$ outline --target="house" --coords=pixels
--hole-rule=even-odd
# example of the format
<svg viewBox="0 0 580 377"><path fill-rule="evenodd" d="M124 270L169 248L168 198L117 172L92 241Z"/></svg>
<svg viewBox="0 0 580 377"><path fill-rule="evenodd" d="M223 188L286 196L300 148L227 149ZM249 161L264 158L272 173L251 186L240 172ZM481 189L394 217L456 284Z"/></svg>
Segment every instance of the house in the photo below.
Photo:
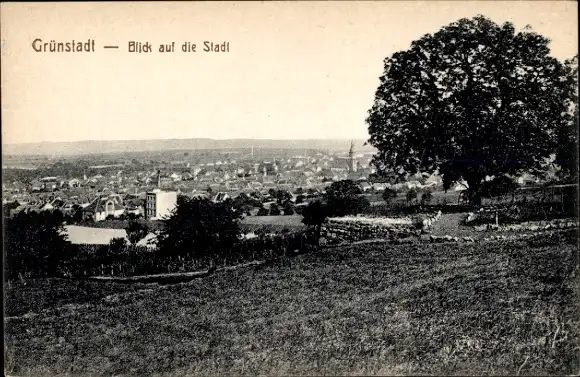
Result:
<svg viewBox="0 0 580 377"><path fill-rule="evenodd" d="M87 219L91 219L95 221L101 221L105 220L108 216L118 217L125 213L125 208L114 198L103 198L99 197L94 200L87 206L82 209L83 214L83 218Z"/></svg>
<svg viewBox="0 0 580 377"><path fill-rule="evenodd" d="M387 187L391 186L387 183L373 183L373 185L372 186L375 191L380 192L385 191Z"/></svg>
<svg viewBox="0 0 580 377"><path fill-rule="evenodd" d="M213 197L212 202L217 203L222 202L226 200L231 197L226 193L224 192L219 192Z"/></svg>
<svg viewBox="0 0 580 377"><path fill-rule="evenodd" d="M372 189L373 187L369 182L363 181L362 180L359 185L362 191L365 192L366 192Z"/></svg>
<svg viewBox="0 0 580 377"><path fill-rule="evenodd" d="M50 203L48 202L40 206L39 210L42 211L51 211L55 209L55 207Z"/></svg>
<svg viewBox="0 0 580 377"><path fill-rule="evenodd" d="M539 182L539 179L535 178L535 177L528 173L524 173L523 175L517 178L517 183L520 185L531 185L535 184Z"/></svg>
<svg viewBox="0 0 580 377"><path fill-rule="evenodd" d="M76 188L80 187L81 183L79 179L74 178L68 181L68 186L71 188Z"/></svg>
<svg viewBox="0 0 580 377"><path fill-rule="evenodd" d="M41 191L43 188L43 184L42 182L38 180L35 180L31 182L31 191Z"/></svg>

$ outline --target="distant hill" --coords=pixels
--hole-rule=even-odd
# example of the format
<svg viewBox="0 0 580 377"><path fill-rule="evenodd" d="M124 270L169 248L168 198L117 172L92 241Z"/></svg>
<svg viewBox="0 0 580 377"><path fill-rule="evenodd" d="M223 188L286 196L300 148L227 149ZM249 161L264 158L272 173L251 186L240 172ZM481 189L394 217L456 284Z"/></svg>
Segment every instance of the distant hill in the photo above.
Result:
<svg viewBox="0 0 580 377"><path fill-rule="evenodd" d="M2 144L2 155L47 155L51 156L62 155L74 155L152 151L215 149L227 149L258 148L293 149L314 149L336 151L345 151L349 149L351 140L340 140L324 139L302 140L240 139L165 139L159 140L91 141L26 143L14 144ZM363 146L366 140L354 140L356 152L374 151L371 146Z"/></svg>

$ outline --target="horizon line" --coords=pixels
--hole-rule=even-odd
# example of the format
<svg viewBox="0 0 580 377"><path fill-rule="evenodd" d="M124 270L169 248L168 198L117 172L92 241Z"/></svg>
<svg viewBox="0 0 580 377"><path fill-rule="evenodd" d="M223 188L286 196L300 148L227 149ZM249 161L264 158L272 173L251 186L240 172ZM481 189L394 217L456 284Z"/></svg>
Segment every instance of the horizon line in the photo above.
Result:
<svg viewBox="0 0 580 377"><path fill-rule="evenodd" d="M34 144L78 143L85 142L136 142L159 141L168 141L177 140L181 141L190 140L204 140L221 141L242 140L271 141L340 141L363 140L368 141L368 139L360 137L344 138L219 138L197 137L192 137L190 138L163 138L141 139L89 139L66 141L32 141L22 142L2 143L2 145L11 145Z"/></svg>

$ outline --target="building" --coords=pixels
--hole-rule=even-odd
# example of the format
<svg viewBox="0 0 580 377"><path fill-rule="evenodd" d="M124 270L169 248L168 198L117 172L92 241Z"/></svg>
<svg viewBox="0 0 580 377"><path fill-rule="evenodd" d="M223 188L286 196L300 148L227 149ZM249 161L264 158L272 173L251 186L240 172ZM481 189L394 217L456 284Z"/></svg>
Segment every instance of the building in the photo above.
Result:
<svg viewBox="0 0 580 377"><path fill-rule="evenodd" d="M163 191L156 189L146 194L145 205L145 219L159 220L169 216L177 204L177 191Z"/></svg>
<svg viewBox="0 0 580 377"><path fill-rule="evenodd" d="M98 197L94 200L87 206L82 209L84 219L91 219L97 222L102 221L106 219L110 216L117 218L124 214L125 209L117 199L116 197L112 197L106 198Z"/></svg>
<svg viewBox="0 0 580 377"><path fill-rule="evenodd" d="M348 156L348 172L351 173L356 172L357 170L357 161L355 157L354 150L354 142L351 142L351 144Z"/></svg>

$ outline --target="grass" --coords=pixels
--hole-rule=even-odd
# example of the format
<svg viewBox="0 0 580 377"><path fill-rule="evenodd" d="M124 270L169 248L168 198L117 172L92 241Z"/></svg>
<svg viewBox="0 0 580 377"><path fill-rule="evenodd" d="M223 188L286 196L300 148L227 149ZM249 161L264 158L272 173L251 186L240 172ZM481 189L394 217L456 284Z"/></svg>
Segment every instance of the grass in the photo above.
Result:
<svg viewBox="0 0 580 377"><path fill-rule="evenodd" d="M277 216L246 216L241 222L241 227L244 232L254 232L258 230L263 230L270 232L281 231L285 229L292 230L299 230L305 227L302 221L302 215L291 215L287 216L283 215Z"/></svg>
<svg viewBox="0 0 580 377"><path fill-rule="evenodd" d="M578 318L578 278L573 274L578 265L577 233L565 238L543 238L521 242L483 242L471 245L430 244L414 245L355 245L348 247L323 249L319 252L253 268L230 271L176 285L127 285L83 281L39 280L7 287L7 315L13 317L6 320L6 373L16 375L219 375L315 375L424 374L461 375L506 374L513 375L576 374L580 369L580 328Z"/></svg>

